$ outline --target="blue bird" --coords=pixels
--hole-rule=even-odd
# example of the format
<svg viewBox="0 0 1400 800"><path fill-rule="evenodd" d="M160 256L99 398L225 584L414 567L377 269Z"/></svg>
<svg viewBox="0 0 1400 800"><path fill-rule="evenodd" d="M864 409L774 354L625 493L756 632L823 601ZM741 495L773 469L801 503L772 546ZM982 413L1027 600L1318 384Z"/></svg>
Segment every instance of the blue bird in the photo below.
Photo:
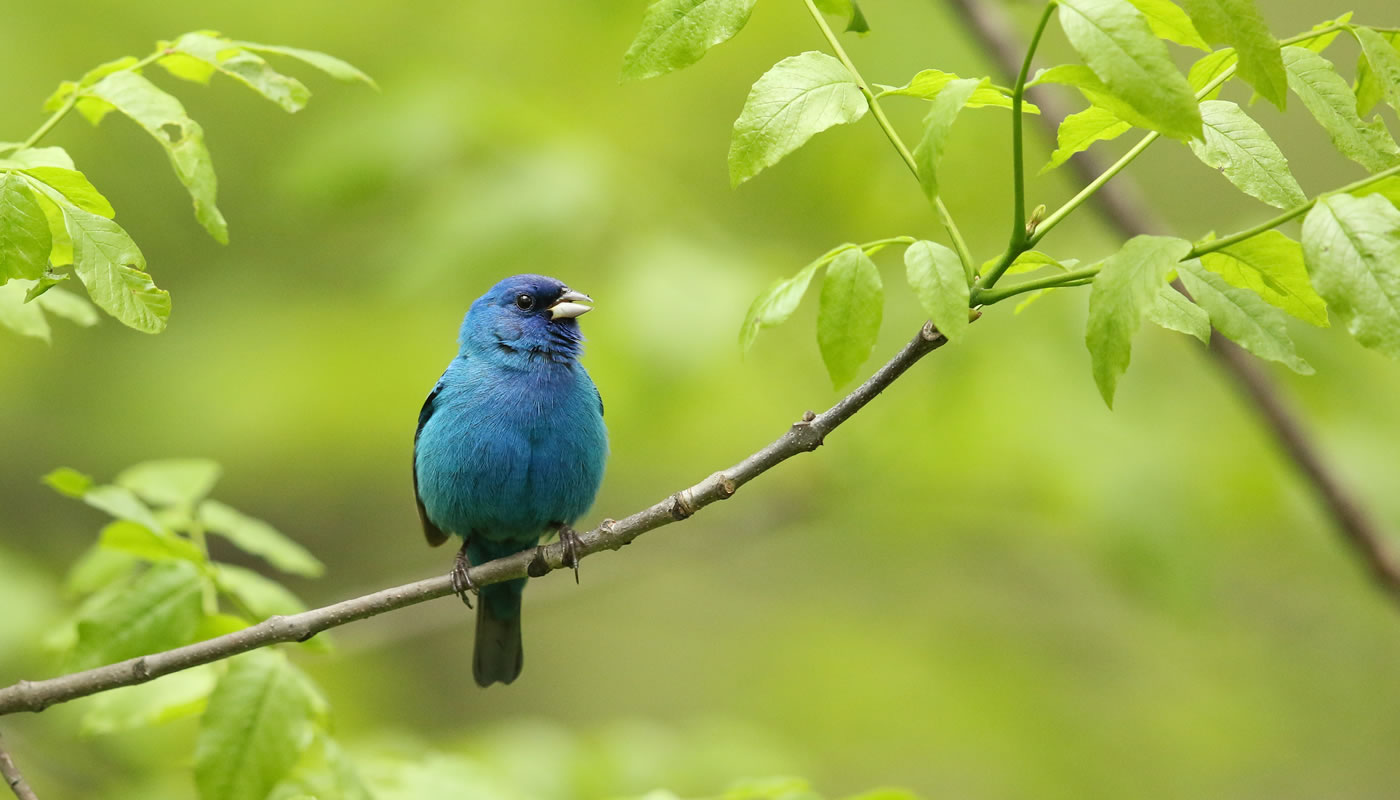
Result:
<svg viewBox="0 0 1400 800"><path fill-rule="evenodd" d="M460 328L460 349L430 393L420 412L414 447L414 484L418 511L428 543L437 547L454 534L464 540L452 575L460 596L467 602L466 590L475 590L466 574L467 567L536 547L545 533L558 532L576 569L574 522L591 507L602 479L608 448L600 393L581 364L582 340L577 318L591 309L591 299L554 279L538 275L519 275L503 280L472 304ZM525 578L481 588L478 605L473 672L479 686L512 682L522 670L521 601Z"/></svg>

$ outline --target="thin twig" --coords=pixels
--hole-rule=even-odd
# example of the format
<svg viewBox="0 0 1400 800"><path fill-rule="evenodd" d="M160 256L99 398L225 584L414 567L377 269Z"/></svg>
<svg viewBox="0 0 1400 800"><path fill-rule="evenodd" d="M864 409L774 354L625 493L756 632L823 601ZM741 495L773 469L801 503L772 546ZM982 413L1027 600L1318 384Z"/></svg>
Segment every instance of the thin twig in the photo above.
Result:
<svg viewBox="0 0 1400 800"><path fill-rule="evenodd" d="M25 681L0 689L0 715L23 711L37 712L52 705L120 687L143 683L161 676L273 644L307 640L318 633L347 623L453 594L451 575L439 576L293 615L273 617L243 630L190 645L60 677L33 682ZM868 380L822 414L807 413L778 439L726 470L715 473L696 484L622 520L608 521L580 536L579 557L624 546L646 532L689 517L710 504L731 497L740 487L791 457L817 449L831 432L860 410L924 356L946 343L946 339L928 323L914 338ZM539 577L564 565L563 545L558 542L472 567L469 574L474 585L483 586L524 577Z"/></svg>
<svg viewBox="0 0 1400 800"><path fill-rule="evenodd" d="M1395 601L1400 603L1400 565L1389 551L1385 534L1325 461L1300 421L1295 417L1259 364L1237 345L1213 331L1209 351L1236 382L1287 455L1309 483L1348 546L1360 558L1380 588ZM948 0L1008 74L1017 70L1023 50L1014 24L999 4L982 0ZM1128 178L1103 184L1094 196L1102 213L1126 235L1162 232L1167 227ZM1052 139L1061 121L1073 111L1051 93L1041 93L1036 100L1043 113L1038 117ZM1089 151L1076 155L1068 162L1085 185L1095 182L1109 167ZM1190 297L1179 280L1172 283L1177 290ZM1319 35L1326 31L1315 31L1286 41Z"/></svg>
<svg viewBox="0 0 1400 800"><path fill-rule="evenodd" d="M0 737L0 775L12 791L18 800L39 800L26 781L4 746L3 739Z"/></svg>

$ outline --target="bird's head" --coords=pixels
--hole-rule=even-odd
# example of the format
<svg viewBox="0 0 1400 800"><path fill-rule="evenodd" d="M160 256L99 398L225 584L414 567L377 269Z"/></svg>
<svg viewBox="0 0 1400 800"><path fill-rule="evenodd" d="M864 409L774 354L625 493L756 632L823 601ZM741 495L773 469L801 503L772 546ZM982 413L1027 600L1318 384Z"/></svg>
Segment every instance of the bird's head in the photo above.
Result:
<svg viewBox="0 0 1400 800"><path fill-rule="evenodd" d="M462 325L460 340L463 351L509 357L529 358L542 357L558 361L576 358L581 352L582 337L576 318L592 309L590 297L570 289L560 281L546 276L526 274L503 279L472 304Z"/></svg>

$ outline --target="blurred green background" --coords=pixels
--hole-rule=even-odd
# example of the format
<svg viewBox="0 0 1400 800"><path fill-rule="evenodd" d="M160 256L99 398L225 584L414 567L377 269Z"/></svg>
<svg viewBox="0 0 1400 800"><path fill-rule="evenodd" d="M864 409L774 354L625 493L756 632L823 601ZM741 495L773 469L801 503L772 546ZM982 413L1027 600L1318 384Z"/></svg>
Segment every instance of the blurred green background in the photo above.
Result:
<svg viewBox="0 0 1400 800"><path fill-rule="evenodd" d="M340 629L333 653L296 657L328 689L339 735L370 773L391 763L419 771L395 797L595 798L650 790L711 793L740 777L796 773L830 794L898 784L930 798L1394 797L1400 780L1400 616L1364 577L1288 464L1195 341L1154 329L1143 333L1111 414L1093 388L1082 334L1087 290L1065 290L1014 316L1008 303L917 368L812 455L793 461L698 517L583 565L582 586L553 575L527 592L526 671L514 686L479 690L470 681L471 615L450 598ZM295 119L222 78L204 90L149 70L205 127L233 240L221 248L198 227L163 155L141 130L115 115L96 130L75 116L50 135L109 197L175 304L169 331L150 338L107 320L92 330L57 324L54 345L0 335L0 684L52 674L56 662L35 643L72 605L59 589L64 569L92 542L102 516L39 485L39 475L66 464L103 478L148 457L210 456L226 466L216 496L276 524L328 562L328 576L293 587L316 605L447 570L451 553L425 548L414 512L408 462L417 409L450 356L465 306L502 275L547 272L594 296L586 361L606 400L613 449L601 497L584 523L627 514L746 456L802 414L835 401L815 346L811 302L741 359L734 334L753 295L834 244L900 234L943 238L915 184L873 124L835 130L736 192L724 167L729 129L753 80L778 58L822 45L800 3L764 0L742 34L689 70L643 84L619 85L617 70L646 3L555 0L515 3L248 2L233 4L52 0L8 8L0 67L0 139L20 139L43 121L38 106L58 81L192 28L325 51L349 59L379 80L379 94L284 64L317 94ZM1400 369L1335 331L1291 327L1317 378L1271 370L1348 482L1389 528L1400 529L1395 463L1400 431ZM190 798L190 722L118 736L77 738L77 704L2 721L0 728L42 798ZM938 2L868 0L873 34L847 43L869 80L897 85L925 66L1007 81ZM944 193L981 259L1001 248L1009 183L1005 111L967 111L945 159ZM1178 145L1161 143L1131 170L1180 236L1230 231L1268 216ZM1255 105L1310 193L1359 178L1300 107L1284 113ZM1392 0L1341 5L1274 0L1260 4L1281 35L1353 8L1364 23L1400 25ZM923 322L896 254L879 257L889 295L877 360L894 351ZM1116 239L1085 212L1045 242L1053 255L1094 260L1112 251ZM1056 205L1073 190L1067 169L1031 182L1029 202ZM891 97L894 122L915 138L922 102ZM1328 54L1350 75L1356 45L1344 38ZM1051 33L1041 63L1070 58L1061 35ZM1038 134L1028 146L1033 170L1049 151Z"/></svg>

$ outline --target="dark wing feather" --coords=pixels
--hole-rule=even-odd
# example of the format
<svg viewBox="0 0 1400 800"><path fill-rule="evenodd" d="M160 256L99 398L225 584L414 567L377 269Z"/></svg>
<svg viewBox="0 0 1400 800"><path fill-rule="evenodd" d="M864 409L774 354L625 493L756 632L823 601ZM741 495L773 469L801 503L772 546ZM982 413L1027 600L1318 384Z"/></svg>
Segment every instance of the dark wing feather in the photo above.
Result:
<svg viewBox="0 0 1400 800"><path fill-rule="evenodd" d="M426 399L420 413L414 439L414 450L413 479L416 506L426 539L429 545L435 547L441 545L450 537L442 531L429 519L419 492L416 460L417 444L423 428L434 412L435 408L435 401L443 386L440 381L433 389Z"/></svg>

